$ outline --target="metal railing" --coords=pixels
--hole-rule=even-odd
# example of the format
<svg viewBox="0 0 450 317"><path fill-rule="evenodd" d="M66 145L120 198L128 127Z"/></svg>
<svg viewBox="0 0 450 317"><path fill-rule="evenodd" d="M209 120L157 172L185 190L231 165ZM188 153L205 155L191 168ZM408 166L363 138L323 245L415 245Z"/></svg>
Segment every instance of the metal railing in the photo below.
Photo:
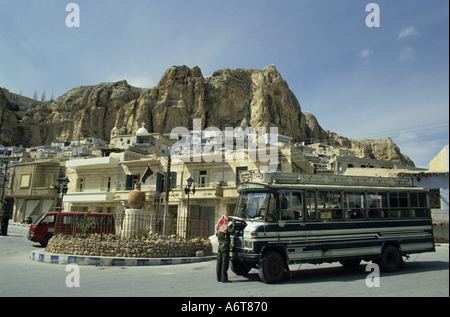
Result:
<svg viewBox="0 0 450 317"><path fill-rule="evenodd" d="M157 234L164 236L175 235L186 238L186 217L179 216L177 217L172 216L140 215L116 214L115 217L116 233L124 237L132 237L130 236L141 237ZM188 238L200 237L204 238L208 237L209 227L209 220L207 219L189 217L187 222L188 230Z"/></svg>
<svg viewBox="0 0 450 317"><path fill-rule="evenodd" d="M72 215L68 214L57 215L56 220L54 234L72 235L97 233L102 234L116 234L122 237L135 237L139 238L146 237L157 234L166 237L174 235L181 237L186 238L186 224L187 226L187 239L200 237L206 239L209 235L209 220L200 218L189 217L186 222L186 217L171 215L171 216L140 214L136 215L123 213L113 214L98 214L82 215L77 213Z"/></svg>

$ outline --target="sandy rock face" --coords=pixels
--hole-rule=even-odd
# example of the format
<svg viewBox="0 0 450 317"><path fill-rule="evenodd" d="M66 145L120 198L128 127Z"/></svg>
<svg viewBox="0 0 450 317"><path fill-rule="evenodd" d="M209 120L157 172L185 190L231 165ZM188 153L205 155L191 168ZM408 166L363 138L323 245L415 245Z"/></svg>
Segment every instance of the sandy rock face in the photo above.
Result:
<svg viewBox="0 0 450 317"><path fill-rule="evenodd" d="M364 147L370 157L396 161L405 165L414 166L413 162L389 139L354 141L323 129L311 113L302 113L298 100L275 67L271 65L262 70L246 69L223 69L215 71L211 76L204 77L200 67L174 66L166 70L156 87L147 89L130 86L125 80L113 83L104 83L92 86L82 86L71 90L55 100L42 103L25 111L16 111L6 98L0 95L1 145L15 145L34 146L82 139L94 136L109 141L112 128L116 126L122 134L134 134L144 122L149 133L169 133L176 127L193 129L193 119L201 119L201 128L216 127L223 130L227 127L244 127L263 128L278 127L278 134L290 136L296 141L312 138L326 140L331 145L353 147Z"/></svg>

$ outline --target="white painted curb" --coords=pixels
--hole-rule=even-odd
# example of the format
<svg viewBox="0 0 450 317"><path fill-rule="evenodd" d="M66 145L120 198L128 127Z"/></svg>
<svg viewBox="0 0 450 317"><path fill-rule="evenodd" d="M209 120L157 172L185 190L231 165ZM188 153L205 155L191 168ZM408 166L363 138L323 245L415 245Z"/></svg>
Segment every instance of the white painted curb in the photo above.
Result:
<svg viewBox="0 0 450 317"><path fill-rule="evenodd" d="M102 266L144 266L169 265L201 262L216 259L216 255L197 257L164 258L123 258L117 257L95 256L64 255L62 254L53 254L42 251L32 251L30 257L31 260L45 263L56 264L72 264Z"/></svg>

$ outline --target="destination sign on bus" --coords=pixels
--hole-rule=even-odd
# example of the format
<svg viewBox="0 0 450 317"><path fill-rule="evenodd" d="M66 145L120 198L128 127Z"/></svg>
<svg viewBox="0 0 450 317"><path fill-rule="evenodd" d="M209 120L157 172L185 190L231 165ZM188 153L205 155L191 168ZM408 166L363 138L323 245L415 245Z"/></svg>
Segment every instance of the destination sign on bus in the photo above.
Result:
<svg viewBox="0 0 450 317"><path fill-rule="evenodd" d="M261 185L250 183L242 183L238 185L237 189L238 191L246 189L264 189L267 187L263 185Z"/></svg>

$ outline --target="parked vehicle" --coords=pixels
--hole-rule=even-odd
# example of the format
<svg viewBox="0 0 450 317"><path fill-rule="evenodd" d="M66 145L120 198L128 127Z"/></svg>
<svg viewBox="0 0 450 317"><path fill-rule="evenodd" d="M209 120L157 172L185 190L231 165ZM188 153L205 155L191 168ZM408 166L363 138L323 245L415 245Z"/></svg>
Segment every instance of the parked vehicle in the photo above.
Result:
<svg viewBox="0 0 450 317"><path fill-rule="evenodd" d="M58 212L48 212L43 214L30 226L29 231L27 235L27 239L31 241L39 243L43 246L46 247L50 239L54 233L56 216L58 215Z"/></svg>
<svg viewBox="0 0 450 317"><path fill-rule="evenodd" d="M52 236L57 234L70 235L75 235L81 233L94 233L115 234L115 224L113 215L106 213L93 213L71 212L49 212L43 214L35 223L31 225L27 236L28 240L40 243L41 245L45 247Z"/></svg>
<svg viewBox="0 0 450 317"><path fill-rule="evenodd" d="M235 273L243 276L253 268L257 268L260 278L267 283L275 283L281 280L285 273L290 274L288 264L295 263L311 263L316 264L339 261L342 265L350 267L358 266L362 260L377 263L382 271L392 272L397 270L402 262L402 256L435 251L433 232L427 189L413 187L412 179L391 178L353 177L333 175L316 175L279 173L267 174L253 172L242 175L241 182L237 188L239 198L234 216L236 220L236 230L232 242L231 270Z"/></svg>

